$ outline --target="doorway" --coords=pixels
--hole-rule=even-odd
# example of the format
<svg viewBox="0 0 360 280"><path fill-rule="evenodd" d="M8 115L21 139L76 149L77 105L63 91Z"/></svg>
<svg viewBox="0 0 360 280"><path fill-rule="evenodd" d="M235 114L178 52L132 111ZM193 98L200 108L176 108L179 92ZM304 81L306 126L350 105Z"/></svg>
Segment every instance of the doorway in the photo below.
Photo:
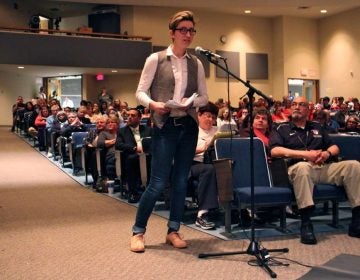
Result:
<svg viewBox="0 0 360 280"><path fill-rule="evenodd" d="M53 98L59 100L62 107L79 108L82 96L82 75L75 75L73 76L67 76L47 78L47 91L49 94L49 99Z"/></svg>
<svg viewBox="0 0 360 280"><path fill-rule="evenodd" d="M291 101L292 100L296 97L301 96L305 97L309 102L311 102L316 103L319 98L319 80L297 79L293 79L289 78L288 81L288 95Z"/></svg>

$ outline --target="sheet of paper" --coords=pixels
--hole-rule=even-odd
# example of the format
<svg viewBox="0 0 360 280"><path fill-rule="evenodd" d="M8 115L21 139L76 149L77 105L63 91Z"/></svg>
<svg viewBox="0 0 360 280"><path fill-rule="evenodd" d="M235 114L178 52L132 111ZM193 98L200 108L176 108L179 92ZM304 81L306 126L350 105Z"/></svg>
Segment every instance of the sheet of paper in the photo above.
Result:
<svg viewBox="0 0 360 280"><path fill-rule="evenodd" d="M174 100L170 100L166 102L165 106L169 108L176 109L188 107L189 105L193 103L194 99L199 95L196 93L192 94L184 103L180 103Z"/></svg>

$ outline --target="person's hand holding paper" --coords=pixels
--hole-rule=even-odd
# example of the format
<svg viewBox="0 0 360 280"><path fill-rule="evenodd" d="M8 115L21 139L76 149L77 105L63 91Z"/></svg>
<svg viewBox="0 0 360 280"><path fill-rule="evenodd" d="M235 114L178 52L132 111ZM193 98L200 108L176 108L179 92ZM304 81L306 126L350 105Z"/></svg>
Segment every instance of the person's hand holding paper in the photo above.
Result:
<svg viewBox="0 0 360 280"><path fill-rule="evenodd" d="M165 106L168 108L175 109L179 109L185 111L193 105L194 100L198 95L199 94L195 93L188 98L184 98L179 102L174 100L170 100L166 102Z"/></svg>

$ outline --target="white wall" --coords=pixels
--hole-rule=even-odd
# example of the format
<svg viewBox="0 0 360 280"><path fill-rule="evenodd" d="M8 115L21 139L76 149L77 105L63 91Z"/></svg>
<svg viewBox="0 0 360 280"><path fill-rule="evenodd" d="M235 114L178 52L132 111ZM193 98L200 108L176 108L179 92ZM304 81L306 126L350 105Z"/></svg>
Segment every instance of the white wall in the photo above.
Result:
<svg viewBox="0 0 360 280"><path fill-rule="evenodd" d="M29 14L27 10L22 8L21 4L18 10L13 9L13 1L6 0L6 1L2 0L1 2L0 0L0 22L1 26L10 27L15 27L24 28L28 27L31 14Z"/></svg>
<svg viewBox="0 0 360 280"><path fill-rule="evenodd" d="M87 27L88 25L88 15L84 15L84 16L71 17L63 18L61 22L60 23L59 29L61 30L68 31L75 31L80 27Z"/></svg>
<svg viewBox="0 0 360 280"><path fill-rule="evenodd" d="M347 12L321 20L319 24L320 34L320 57L321 77L320 90L322 96L344 96L346 100L349 96L355 96L360 98L360 32L359 24L360 20L360 8L355 10Z"/></svg>
<svg viewBox="0 0 360 280"><path fill-rule="evenodd" d="M84 87L88 88L86 98L89 100L96 101L100 92L103 87L106 87L108 92L115 98L118 98L122 101L127 101L130 107L137 107L137 102L135 96L136 89L140 77L140 73L136 74L132 74L110 75L105 75L105 76L103 81L97 81L95 75L86 75L86 79Z"/></svg>
<svg viewBox="0 0 360 280"><path fill-rule="evenodd" d="M240 52L240 78L246 81L246 67L245 60L246 52L269 53L269 80L256 80L252 81L253 85L265 93L270 94L272 90L272 76L271 72L272 64L271 60L272 52L272 23L271 19L230 15L222 15L215 13L193 10L198 21L196 25L197 33L191 47L200 46L214 51L217 50ZM134 7L134 34L145 34L152 37L153 44L166 46L171 43L169 35L168 24L170 16L175 13L178 9L172 9L145 7ZM211 65L210 72L210 76L207 80L208 91L211 100L216 101L218 97L226 98L227 92L226 79L216 78L215 73L215 66ZM232 80L230 86L231 103L236 106L239 97L246 93L246 88L239 82ZM226 44L224 45L219 41L220 35L226 35L228 39Z"/></svg>
<svg viewBox="0 0 360 280"><path fill-rule="evenodd" d="M281 17L274 19L229 15L194 10L198 22L196 26L198 32L191 47L201 46L213 50L235 51L240 52L240 78L246 80L245 56L247 52L269 53L269 80L253 80L252 84L266 94L272 94L276 99L280 99L287 91L287 78L320 79L320 96L359 96L360 57L360 30L357 26L360 18L360 8L331 17L319 20L285 17ZM151 36L153 44L167 46L170 42L168 27L169 18L176 10L171 8L135 7L120 8L122 32L127 30L130 35L138 35ZM93 76L88 77L84 89L88 99L96 98L98 92L102 86L106 86L114 96L129 102L130 106L136 106L134 95L139 77L139 73L135 74L107 76L103 82L96 82ZM19 76L15 77L8 73L4 73L0 79L1 111L9 112L11 106L19 92L26 96L30 84L36 84L35 78L25 77L23 86ZM9 22L16 26L23 25L29 19L25 11L14 11L0 1L0 25ZM211 65L209 77L207 83L210 99L214 101L220 97L226 98L226 80L215 77L215 66ZM236 81L231 81L230 88L231 101L233 105L237 105L238 97L246 93L246 88ZM75 28L87 19L83 17L76 17L60 28ZM0 124L10 124L10 115L6 113L1 113L1 119ZM226 45L221 44L218 38L222 35L227 35L228 39Z"/></svg>
<svg viewBox="0 0 360 280"><path fill-rule="evenodd" d="M11 109L16 100L17 96L23 96L24 102L29 101L37 94L39 87L39 81L33 77L30 76L14 74L0 71L0 125L11 125L12 121L12 116Z"/></svg>

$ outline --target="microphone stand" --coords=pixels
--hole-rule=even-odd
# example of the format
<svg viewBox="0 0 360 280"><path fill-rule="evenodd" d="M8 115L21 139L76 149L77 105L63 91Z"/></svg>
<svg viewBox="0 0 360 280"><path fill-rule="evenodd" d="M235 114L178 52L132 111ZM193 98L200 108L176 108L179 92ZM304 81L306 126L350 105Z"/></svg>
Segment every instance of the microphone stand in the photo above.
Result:
<svg viewBox="0 0 360 280"><path fill-rule="evenodd" d="M200 253L197 258L203 258L219 256L223 256L241 254L247 254L256 257L258 265L266 270L272 278L276 278L277 274L269 267L268 262L269 257L268 253L273 252L287 252L290 250L288 248L276 249L272 249L260 248L259 242L255 240L255 224L254 215L255 211L254 172L254 146L253 141L254 137L253 122L253 97L255 93L262 97L269 102L270 98L260 91L252 86L249 81L246 82L241 79L219 64L218 60L210 56L207 56L207 59L212 63L226 72L230 76L231 76L245 85L248 89L246 94L249 99L250 129L250 169L251 199L251 238L250 243L246 251L239 251L216 253Z"/></svg>

